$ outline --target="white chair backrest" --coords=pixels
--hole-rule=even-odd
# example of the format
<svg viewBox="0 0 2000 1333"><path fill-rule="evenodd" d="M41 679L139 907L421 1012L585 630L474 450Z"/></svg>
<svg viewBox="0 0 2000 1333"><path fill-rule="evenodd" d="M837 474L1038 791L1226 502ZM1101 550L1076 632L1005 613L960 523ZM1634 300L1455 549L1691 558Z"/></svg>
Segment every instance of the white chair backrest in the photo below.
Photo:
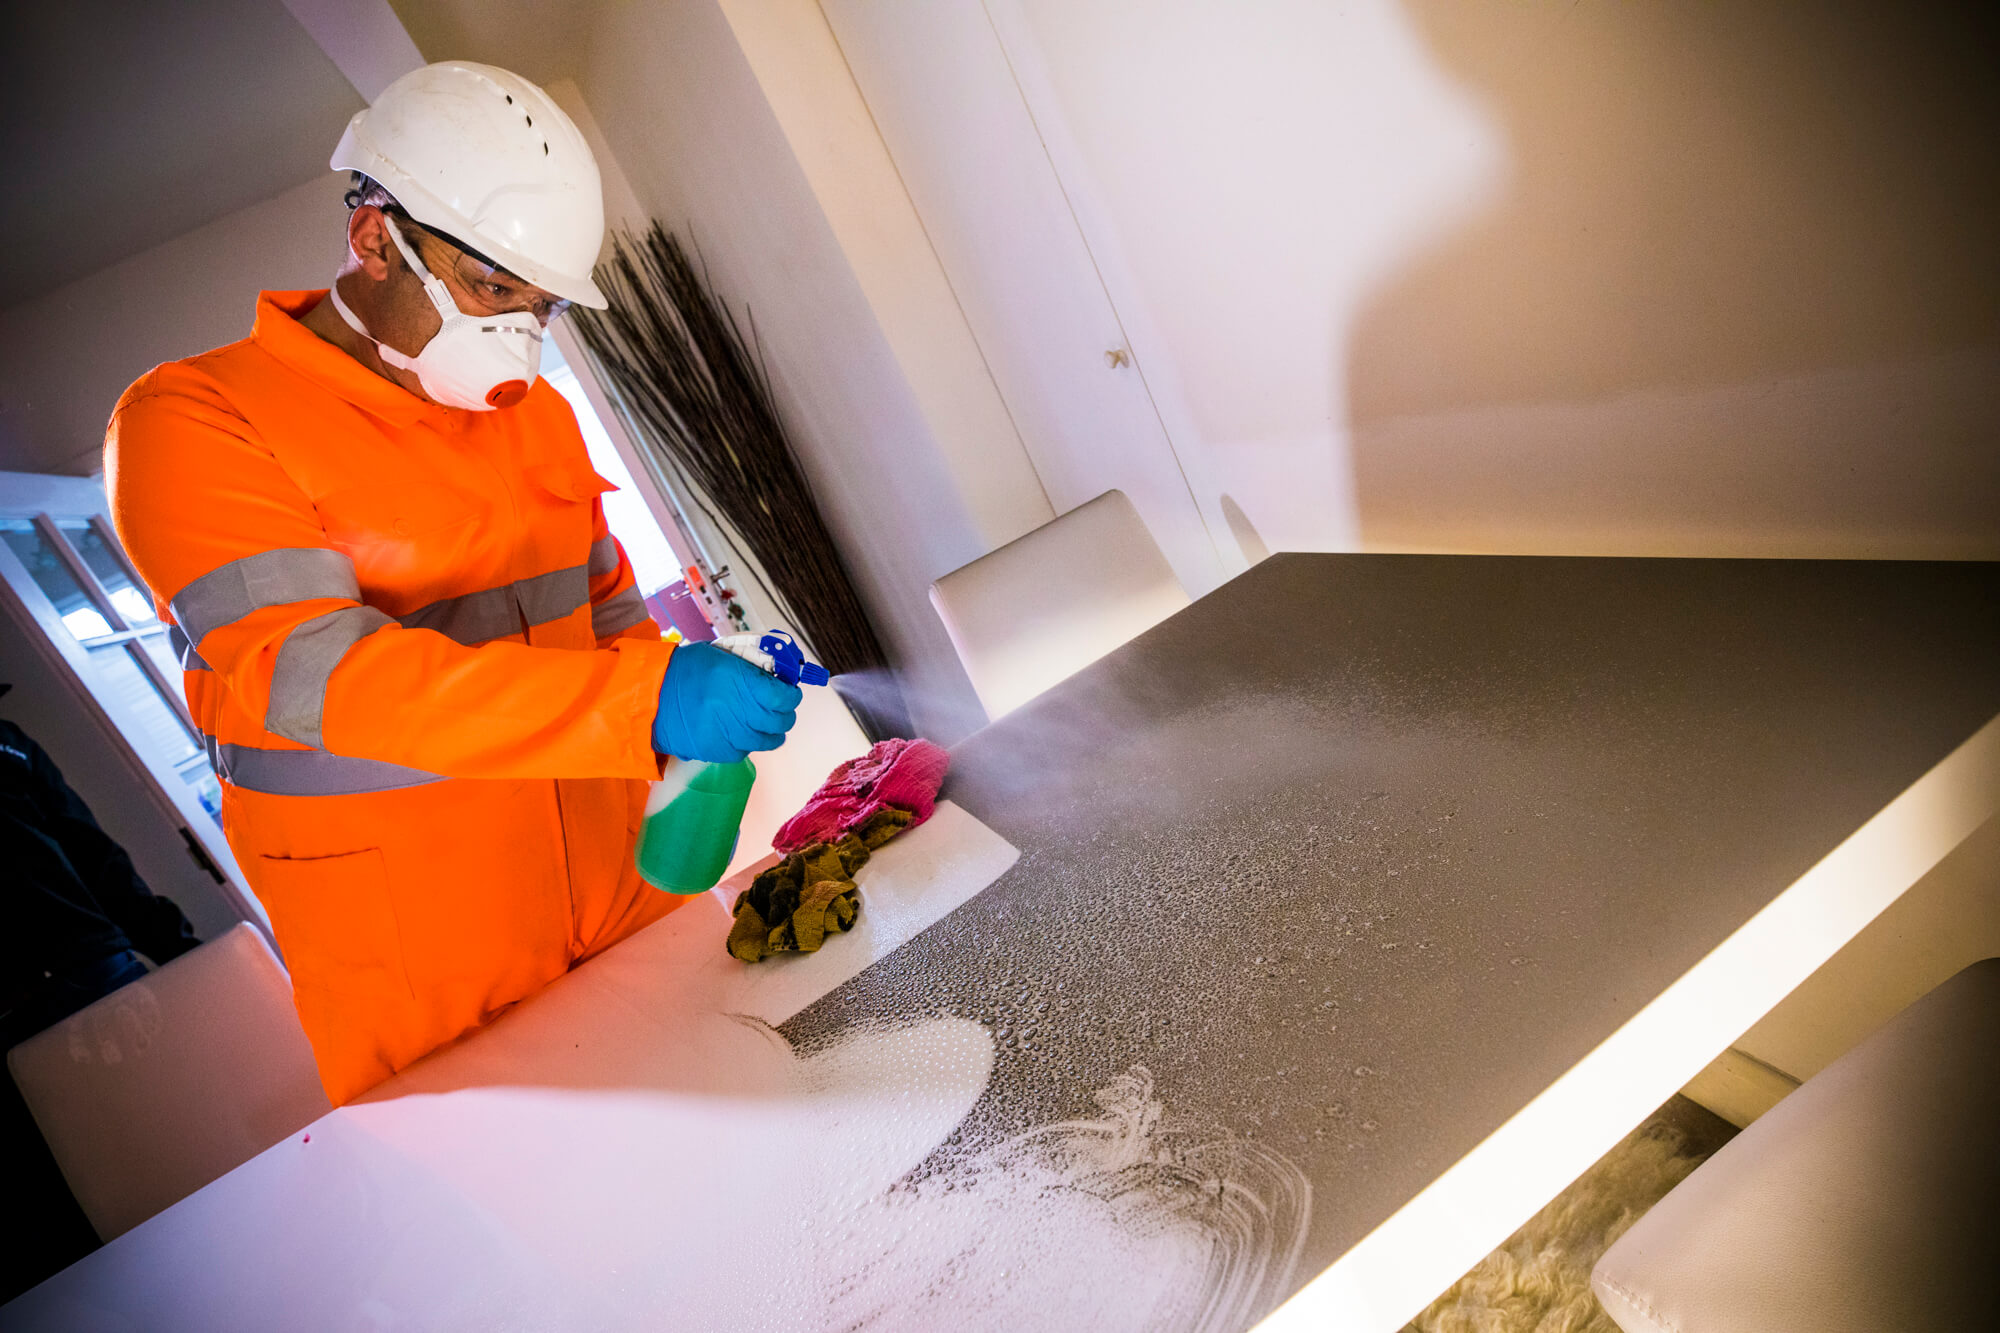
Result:
<svg viewBox="0 0 2000 1333"><path fill-rule="evenodd" d="M990 719L999 718L1188 605L1189 598L1128 498L1113 489L933 583L929 594Z"/></svg>
<svg viewBox="0 0 2000 1333"><path fill-rule="evenodd" d="M7 1064L81 1207L102 1239L109 1241L325 1114L330 1108L292 1001L289 979L261 935L245 922L11 1049Z"/></svg>

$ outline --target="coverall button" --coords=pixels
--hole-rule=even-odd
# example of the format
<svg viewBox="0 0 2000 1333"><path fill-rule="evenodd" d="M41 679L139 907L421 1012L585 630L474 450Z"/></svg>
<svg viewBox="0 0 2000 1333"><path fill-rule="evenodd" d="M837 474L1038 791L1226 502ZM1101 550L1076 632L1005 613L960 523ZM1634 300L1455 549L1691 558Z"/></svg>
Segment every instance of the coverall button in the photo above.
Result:
<svg viewBox="0 0 2000 1333"><path fill-rule="evenodd" d="M410 523L408 519L403 517L399 517L394 520L393 525L394 531L399 535L408 536L410 529Z"/></svg>

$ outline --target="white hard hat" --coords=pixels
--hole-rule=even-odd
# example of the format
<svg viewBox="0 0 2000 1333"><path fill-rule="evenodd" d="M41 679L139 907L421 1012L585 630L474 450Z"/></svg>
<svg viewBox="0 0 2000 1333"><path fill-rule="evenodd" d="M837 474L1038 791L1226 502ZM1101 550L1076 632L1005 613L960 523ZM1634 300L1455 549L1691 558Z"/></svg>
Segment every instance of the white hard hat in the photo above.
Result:
<svg viewBox="0 0 2000 1333"><path fill-rule="evenodd" d="M429 65L394 80L372 104L352 117L329 163L334 169L361 172L387 189L413 219L458 240L528 282L555 295L597 309L607 302L589 277L603 241L604 223L600 176L591 151L574 124L542 89L503 68L452 60Z"/></svg>

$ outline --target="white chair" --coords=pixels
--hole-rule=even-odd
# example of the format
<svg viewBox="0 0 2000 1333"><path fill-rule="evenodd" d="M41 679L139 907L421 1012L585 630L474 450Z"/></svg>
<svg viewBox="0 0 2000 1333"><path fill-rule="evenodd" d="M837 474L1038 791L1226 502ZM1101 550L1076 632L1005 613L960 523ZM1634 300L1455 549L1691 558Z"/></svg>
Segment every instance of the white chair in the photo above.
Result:
<svg viewBox="0 0 2000 1333"><path fill-rule="evenodd" d="M292 1002L289 979L262 936L245 922L117 991L9 1051L7 1065L79 1204L101 1238L108 1242L331 1110Z"/></svg>
<svg viewBox="0 0 2000 1333"><path fill-rule="evenodd" d="M935 581L929 594L990 720L997 719L1187 606L1190 600L1127 496L1114 489Z"/></svg>
<svg viewBox="0 0 2000 1333"><path fill-rule="evenodd" d="M2000 1149L1993 1134L2000 1113L2000 957L1967 967L1921 998L1849 1052L1804 1082L1676 1186L1603 1254L1592 1274L1592 1288L1608 1315L1628 1333L1864 1333L1908 1329L1937 1333L1984 1333L1997 1327L1993 1278L2000 1261Z"/></svg>

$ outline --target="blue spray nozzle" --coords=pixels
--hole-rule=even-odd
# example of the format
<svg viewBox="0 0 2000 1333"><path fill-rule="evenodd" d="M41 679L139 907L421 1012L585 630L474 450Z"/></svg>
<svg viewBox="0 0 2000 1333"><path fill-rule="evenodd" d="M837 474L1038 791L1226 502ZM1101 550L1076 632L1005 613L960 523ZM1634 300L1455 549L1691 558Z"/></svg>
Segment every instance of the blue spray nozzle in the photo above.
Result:
<svg viewBox="0 0 2000 1333"><path fill-rule="evenodd" d="M787 632L773 631L763 635L759 642L759 649L772 659L774 675L789 684L828 685L831 676L824 666L805 660L802 650Z"/></svg>

